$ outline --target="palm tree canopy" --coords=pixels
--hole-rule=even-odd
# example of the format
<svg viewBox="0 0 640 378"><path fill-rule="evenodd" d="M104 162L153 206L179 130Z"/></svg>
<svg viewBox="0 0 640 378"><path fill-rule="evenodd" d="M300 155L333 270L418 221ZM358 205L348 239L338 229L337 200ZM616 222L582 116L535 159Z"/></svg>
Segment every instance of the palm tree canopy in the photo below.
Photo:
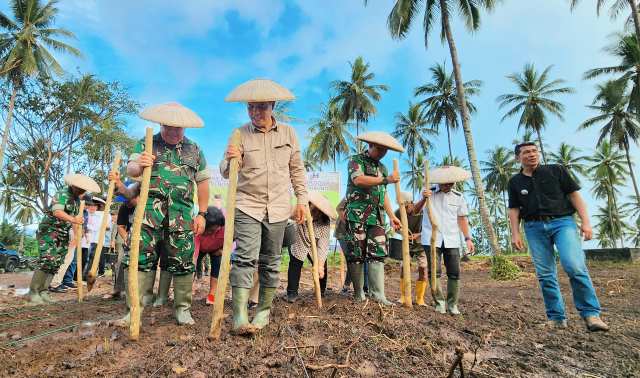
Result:
<svg viewBox="0 0 640 378"><path fill-rule="evenodd" d="M579 176L585 176L586 172L585 156L577 155L580 153L580 149L564 142L562 142L556 152L550 152L551 162L554 163L559 164L563 166L567 169L574 180L579 184L580 182Z"/></svg>
<svg viewBox="0 0 640 378"><path fill-rule="evenodd" d="M508 189L508 183L511 177L517 172L516 163L510 151L506 148L502 146L498 146L487 152L488 160L481 161L482 171L485 175L484 180L486 183L486 188L488 192L502 193Z"/></svg>
<svg viewBox="0 0 640 378"><path fill-rule="evenodd" d="M629 0L613 0L613 2L609 8L609 12L611 19L616 19L623 10L629 6ZM602 10L602 9L606 4L609 0L596 0L596 11L599 16ZM572 11L578 4L581 0L570 0L571 7Z"/></svg>
<svg viewBox="0 0 640 378"><path fill-rule="evenodd" d="M548 66L542 73L538 73L534 65L530 63L525 65L522 73L514 73L506 77L518 88L518 93L501 95L497 99L500 109L507 107L511 107L502 118L502 122L520 113L520 118L518 124L518 129L522 127L540 132L547 125L547 113L551 113L563 121L564 104L552 99L556 95L573 93L575 89L568 87L562 87L565 81L561 79L550 80L549 75L552 66Z"/></svg>
<svg viewBox="0 0 640 378"><path fill-rule="evenodd" d="M320 118L313 123L308 132L313 135L308 149L311 156L323 163L340 158L341 155L345 155L349 153L349 146L353 139L347 128L347 123L342 119L339 109L335 103L331 103L323 109Z"/></svg>
<svg viewBox="0 0 640 378"><path fill-rule="evenodd" d="M593 155L586 158L591 164L587 170L594 183L592 192L596 198L606 198L612 193L618 194L620 192L618 188L624 184L625 178L628 173L627 166L625 162L625 158L623 153L619 151L606 140L599 144Z"/></svg>
<svg viewBox="0 0 640 378"><path fill-rule="evenodd" d="M412 156L418 151L425 153L432 148L432 142L426 137L437 135L436 131L429 126L429 121L420 104L415 104L409 103L409 107L406 114L400 113L396 113L395 117L396 121L396 129L392 132L392 136L400 139L401 144L407 147L408 155Z"/></svg>
<svg viewBox="0 0 640 378"><path fill-rule="evenodd" d="M378 84L370 84L375 78L375 74L369 71L369 64L365 62L363 58L359 56L350 64L352 72L350 81L334 81L331 85L337 95L331 100L340 108L340 113L344 121L355 120L362 122L367 122L370 116L376 113L376 109L374 102L379 101L381 97L380 92L389 90L386 85Z"/></svg>
<svg viewBox="0 0 640 378"><path fill-rule="evenodd" d="M73 33L65 29L52 27L58 12L56 5L58 0L51 0L45 4L38 0L11 0L11 7L13 12L14 20L0 11L0 26L7 31L0 35L0 74L7 77L15 83L20 83L25 76L41 75L49 76L53 73L59 75L63 73L63 69L48 49L52 49L58 52L68 53L76 56L80 56L79 50L58 39L59 37L70 38L75 38Z"/></svg>

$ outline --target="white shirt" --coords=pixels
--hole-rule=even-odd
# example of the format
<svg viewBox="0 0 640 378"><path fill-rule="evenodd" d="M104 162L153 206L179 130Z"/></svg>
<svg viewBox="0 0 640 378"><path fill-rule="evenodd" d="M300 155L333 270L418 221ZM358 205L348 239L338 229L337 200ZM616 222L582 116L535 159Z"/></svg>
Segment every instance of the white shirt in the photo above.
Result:
<svg viewBox="0 0 640 378"><path fill-rule="evenodd" d="M447 193L442 192L438 190L433 193L431 197L431 203L433 211L438 227L436 238L436 247L441 247L443 242L445 248L460 248L460 230L457 221L459 216L468 216L468 210L466 202L462 194L453 190ZM421 238L422 245L430 245L431 241L432 228L428 215L426 205L423 211L423 216Z"/></svg>
<svg viewBox="0 0 640 378"><path fill-rule="evenodd" d="M104 211L95 211L94 213L90 213L88 218L87 227L88 238L91 243L97 244L98 242L99 231L103 216L105 216ZM107 229L105 233L104 247L109 247L110 241L110 236L109 231L111 228L111 217L107 214L108 217L107 222Z"/></svg>

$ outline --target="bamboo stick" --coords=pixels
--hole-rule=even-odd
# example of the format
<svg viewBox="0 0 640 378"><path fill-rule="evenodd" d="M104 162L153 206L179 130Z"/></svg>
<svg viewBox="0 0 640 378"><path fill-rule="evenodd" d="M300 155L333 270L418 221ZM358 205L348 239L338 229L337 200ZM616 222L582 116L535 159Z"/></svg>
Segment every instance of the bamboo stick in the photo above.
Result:
<svg viewBox="0 0 640 378"><path fill-rule="evenodd" d="M437 222L433 213L431 202L431 199L428 195L425 200L425 204L429 220L431 224L430 254L431 258L431 264L430 268L431 278L431 292L435 298L437 291L437 275L436 277L437 267L436 240L438 228ZM429 162L425 160L424 186L426 190L430 190L429 173Z"/></svg>
<svg viewBox="0 0 640 378"><path fill-rule="evenodd" d="M128 273L128 295L130 299L130 339L135 341L139 339L140 318L141 314L140 309L140 303L138 283L138 263L140 242L141 228L148 196L151 173L153 166L143 168L139 198L135 210L131 231L130 251ZM153 131L151 127L147 127L145 137L145 152L152 154L153 150Z"/></svg>
<svg viewBox="0 0 640 378"><path fill-rule="evenodd" d="M82 242L81 242L83 230L83 225L81 224L75 226L76 244L76 268L77 290L78 302L83 302L83 282L82 277L83 273L82 264ZM78 215L84 216L85 201L81 199Z"/></svg>
<svg viewBox="0 0 640 378"><path fill-rule="evenodd" d="M411 258L409 248L409 236L408 219L406 211L405 203L402 198L402 194L400 180L395 185L397 201L400 209L400 215L402 226L401 232L402 234L402 259L403 263L402 272L402 280L401 285L403 285L405 296L403 303L403 306L407 308L412 308L411 277ZM399 172L399 164L397 159L393 159L394 172Z"/></svg>
<svg viewBox="0 0 640 378"><path fill-rule="evenodd" d="M229 183L227 195L226 211L223 250L221 265L215 295L215 299L212 311L212 320L209 335L209 339L216 340L220 338L223 316L225 296L229 279L230 265L230 258L233 246L234 230L237 185L239 166L239 162L237 158L232 158L229 162ZM235 146L240 146L241 140L241 132L237 129L233 131L230 141L230 145Z"/></svg>
<svg viewBox="0 0 640 378"><path fill-rule="evenodd" d="M341 249L340 257L339 255L340 261L340 282L338 288L341 289L344 285L345 280L346 276L346 267L344 253Z"/></svg>
<svg viewBox="0 0 640 378"><path fill-rule="evenodd" d="M318 308L322 308L322 301L320 285L319 278L319 265L317 251L317 245L315 236L315 232L313 226L313 219L308 205L305 209L305 214L308 232L309 239L311 244L312 262L313 262L312 271L316 301ZM326 271L325 274L329 274Z"/></svg>
<svg viewBox="0 0 640 378"><path fill-rule="evenodd" d="M87 289L89 293L91 291L96 280L96 276L102 251L107 225L107 221L110 221L110 211L115 187L115 183L112 179L109 183L105 206L99 232L97 246L94 255L91 268L87 276ZM115 171L119 169L121 158L120 151L116 151L115 157L110 171Z"/></svg>

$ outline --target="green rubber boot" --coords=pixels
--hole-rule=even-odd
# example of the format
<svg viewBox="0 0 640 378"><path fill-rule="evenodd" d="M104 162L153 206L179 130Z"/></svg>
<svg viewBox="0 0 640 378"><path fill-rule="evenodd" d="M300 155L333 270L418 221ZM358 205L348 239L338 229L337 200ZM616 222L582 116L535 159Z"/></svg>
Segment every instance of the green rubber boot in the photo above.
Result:
<svg viewBox="0 0 640 378"><path fill-rule="evenodd" d="M45 283L48 274L41 270L36 270L33 274L31 282L29 288L29 298L30 304L35 305L40 305L46 303L42 297L41 292L46 288Z"/></svg>
<svg viewBox="0 0 640 378"><path fill-rule="evenodd" d="M440 284L440 280L436 280L436 290L435 295L432 290L432 297L434 301L435 307L435 311L439 313L444 314L446 313L446 305ZM430 285L431 287L431 282Z"/></svg>
<svg viewBox="0 0 640 378"><path fill-rule="evenodd" d="M46 274L46 275L44 283L42 289L39 294L42 299L45 303L55 303L55 301L51 298L49 294L48 289L54 276L53 274L47 273Z"/></svg>
<svg viewBox="0 0 640 378"><path fill-rule="evenodd" d="M356 263L349 263L348 268L349 273L354 289L354 300L360 302L366 299L364 291L364 272L363 274L364 265Z"/></svg>
<svg viewBox="0 0 640 378"><path fill-rule="evenodd" d="M193 284L193 274L188 274L184 275L173 275L174 289L174 301L175 317L179 325L191 325L195 324L190 312L192 302Z"/></svg>
<svg viewBox="0 0 640 378"><path fill-rule="evenodd" d="M146 272L138 271L138 295L140 302L140 316L142 317L143 312L145 307L143 299L143 287L145 286L145 282L147 282L155 278L155 271ZM114 324L121 327L128 327L130 324L130 297L128 293L128 268L124 268L123 272L124 284L126 295L125 294L126 302L127 312L125 316L115 321Z"/></svg>
<svg viewBox="0 0 640 378"><path fill-rule="evenodd" d="M258 330L262 329L269 324L269 320L273 299L275 295L276 288L266 288L261 285L259 291L259 296L258 305L256 309L256 313L251 324Z"/></svg>
<svg viewBox="0 0 640 378"><path fill-rule="evenodd" d="M247 307L250 295L251 289L248 288L232 287L232 297L233 319L232 333L239 335L249 335L255 333L255 328L248 322L248 307Z"/></svg>
<svg viewBox="0 0 640 378"><path fill-rule="evenodd" d="M370 261L368 267L369 289L370 297L381 304L385 306L393 306L393 303L387 300L385 294L384 271L384 263L377 261Z"/></svg>
<svg viewBox="0 0 640 378"><path fill-rule="evenodd" d="M460 312L458 308L459 290L459 280L448 279L447 284L447 310L450 314L455 315L460 315Z"/></svg>
<svg viewBox="0 0 640 378"><path fill-rule="evenodd" d="M144 306L149 306L153 304L155 298L153 290L154 285L157 272L157 270L153 270L148 272L144 272L145 274L145 278L142 282L141 291L141 301Z"/></svg>
<svg viewBox="0 0 640 378"><path fill-rule="evenodd" d="M168 303L168 295L173 275L165 270L161 270L158 288L158 293L155 300L153 304L154 307L157 307L165 305Z"/></svg>

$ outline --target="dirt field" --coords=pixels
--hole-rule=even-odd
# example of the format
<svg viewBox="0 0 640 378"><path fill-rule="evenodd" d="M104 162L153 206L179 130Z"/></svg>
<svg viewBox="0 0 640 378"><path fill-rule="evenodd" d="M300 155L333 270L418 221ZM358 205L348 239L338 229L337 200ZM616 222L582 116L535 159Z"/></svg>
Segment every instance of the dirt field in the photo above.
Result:
<svg viewBox="0 0 640 378"><path fill-rule="evenodd" d="M612 326L609 333L587 333L573 306L566 278L561 279L571 325L567 330L546 330L541 325L545 319L541 297L529 263L523 259L518 262L526 271L517 281L499 282L489 280L487 262L475 261L464 264L461 306L463 317L436 314L430 307L416 307L410 310L397 306L383 309L373 302L355 304L337 291L337 272L331 270L328 293L322 311L315 308L308 273L301 286L301 301L291 305L281 300L275 300L271 325L254 339L229 336L230 316L226 319L222 338L217 342L207 341L211 308L203 304L206 281L199 282L193 311L197 324L192 327L179 327L174 323L171 308L145 308L140 341L134 344L128 340L127 332L108 323L124 313L124 303L100 298L110 290L110 280L104 277L82 305L75 302L75 292L54 295L62 302L50 306L24 307L25 299L15 294L25 292L31 273L0 274L0 376L175 376L194 377L217 376L315 376L320 377L363 376L447 376L458 349L462 351L465 376L480 377L640 377L640 265L591 263L591 273L604 309L603 317ZM387 296L391 299L398 298L398 266L388 264Z"/></svg>

